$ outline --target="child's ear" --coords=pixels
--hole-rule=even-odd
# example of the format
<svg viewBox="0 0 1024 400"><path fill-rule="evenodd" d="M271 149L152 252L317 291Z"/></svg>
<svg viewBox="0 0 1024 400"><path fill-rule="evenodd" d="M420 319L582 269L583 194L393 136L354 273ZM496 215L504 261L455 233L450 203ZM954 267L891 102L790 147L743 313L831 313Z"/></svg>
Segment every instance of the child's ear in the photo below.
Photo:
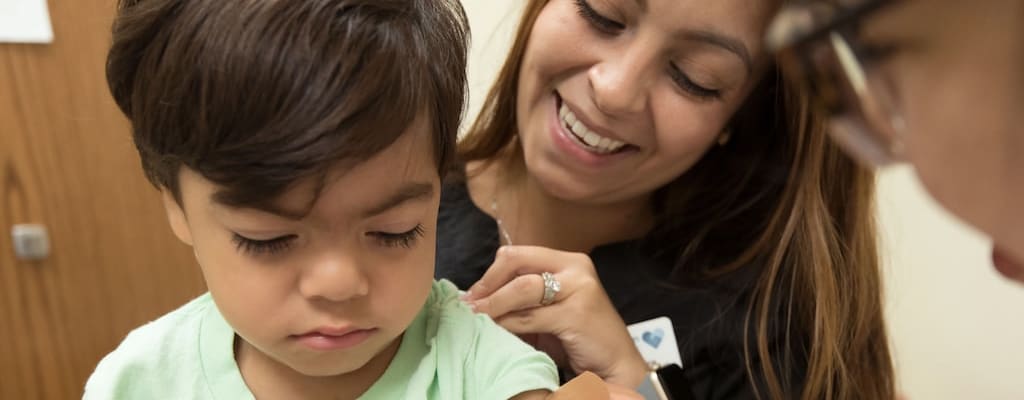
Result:
<svg viewBox="0 0 1024 400"><path fill-rule="evenodd" d="M162 198L164 207L167 214L168 220L173 232L181 241L190 246L193 245L190 228L187 221L184 211L181 205L176 201L174 196L168 188L162 188Z"/></svg>

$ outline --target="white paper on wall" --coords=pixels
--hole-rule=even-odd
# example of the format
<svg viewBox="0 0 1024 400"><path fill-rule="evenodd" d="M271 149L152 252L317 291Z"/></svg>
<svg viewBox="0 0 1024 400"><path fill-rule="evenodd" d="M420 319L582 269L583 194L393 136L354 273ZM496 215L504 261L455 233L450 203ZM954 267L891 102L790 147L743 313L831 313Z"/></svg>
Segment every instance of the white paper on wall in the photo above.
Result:
<svg viewBox="0 0 1024 400"><path fill-rule="evenodd" d="M46 0L0 0L0 42L35 43L49 43L53 41L53 34Z"/></svg>

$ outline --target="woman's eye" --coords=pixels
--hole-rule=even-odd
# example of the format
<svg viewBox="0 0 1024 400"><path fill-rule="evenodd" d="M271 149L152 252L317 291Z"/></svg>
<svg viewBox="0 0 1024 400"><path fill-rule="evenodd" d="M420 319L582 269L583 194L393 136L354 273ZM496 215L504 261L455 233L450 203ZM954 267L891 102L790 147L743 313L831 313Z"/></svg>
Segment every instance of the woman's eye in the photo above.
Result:
<svg viewBox="0 0 1024 400"><path fill-rule="evenodd" d="M603 32L608 33L615 33L624 29L625 29L625 25L602 15L598 12L585 0L575 0L579 14L585 19L589 21L594 27Z"/></svg>
<svg viewBox="0 0 1024 400"><path fill-rule="evenodd" d="M676 85L686 92L702 100L711 100L721 98L721 90L709 88L698 84L693 80L674 64L670 64L669 73Z"/></svg>
<svg viewBox="0 0 1024 400"><path fill-rule="evenodd" d="M901 47L896 44L874 43L859 43L856 52L859 60L864 67L872 67L883 63L888 60L901 51Z"/></svg>
<svg viewBox="0 0 1024 400"><path fill-rule="evenodd" d="M296 235L288 235L266 240L257 240L248 238L235 233L232 240L235 243L237 251L254 256L277 254L286 250L291 246L293 242L297 237Z"/></svg>
<svg viewBox="0 0 1024 400"><path fill-rule="evenodd" d="M374 237L379 240L380 244L386 247L399 247L410 248L416 244L417 240L423 236L425 231L422 225L418 224L416 227L408 231L399 233L381 232L370 232L366 235Z"/></svg>

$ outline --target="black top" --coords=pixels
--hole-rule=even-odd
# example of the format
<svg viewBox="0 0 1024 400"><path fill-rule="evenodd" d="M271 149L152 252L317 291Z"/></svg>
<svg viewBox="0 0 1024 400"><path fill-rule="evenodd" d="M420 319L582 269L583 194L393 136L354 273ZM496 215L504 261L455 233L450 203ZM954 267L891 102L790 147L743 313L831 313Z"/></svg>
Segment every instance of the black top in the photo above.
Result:
<svg viewBox="0 0 1024 400"><path fill-rule="evenodd" d="M604 245L596 248L589 254L602 284L616 309L627 325L663 316L671 318L679 346L685 374L697 399L742 399L755 398L747 376L743 352L743 325L753 276L748 272L743 276L733 276L696 287L680 287L667 285L661 271L669 271L672 261L653 258L650 245L641 239ZM436 272L435 278L452 280L460 289L467 289L480 278L492 262L500 245L498 228L494 219L476 207L470 197L464 181L455 179L443 186L438 224ZM787 371L801 377L804 371Z"/></svg>

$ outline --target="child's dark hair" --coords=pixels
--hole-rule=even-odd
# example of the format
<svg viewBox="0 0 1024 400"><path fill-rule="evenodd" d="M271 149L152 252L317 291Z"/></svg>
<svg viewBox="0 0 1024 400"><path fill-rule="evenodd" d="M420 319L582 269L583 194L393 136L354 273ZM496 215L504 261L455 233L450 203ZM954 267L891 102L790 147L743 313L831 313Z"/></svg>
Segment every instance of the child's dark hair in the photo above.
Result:
<svg viewBox="0 0 1024 400"><path fill-rule="evenodd" d="M106 70L108 83L116 103L131 121L133 136L146 176L156 186L168 189L180 201L178 172L185 165L220 187L215 200L228 205L273 209L271 202L297 180L313 177L323 178L330 167L343 160L363 161L393 143L420 113L430 119L438 171L442 176L451 162L465 96L468 23L458 0L120 0Z"/></svg>

